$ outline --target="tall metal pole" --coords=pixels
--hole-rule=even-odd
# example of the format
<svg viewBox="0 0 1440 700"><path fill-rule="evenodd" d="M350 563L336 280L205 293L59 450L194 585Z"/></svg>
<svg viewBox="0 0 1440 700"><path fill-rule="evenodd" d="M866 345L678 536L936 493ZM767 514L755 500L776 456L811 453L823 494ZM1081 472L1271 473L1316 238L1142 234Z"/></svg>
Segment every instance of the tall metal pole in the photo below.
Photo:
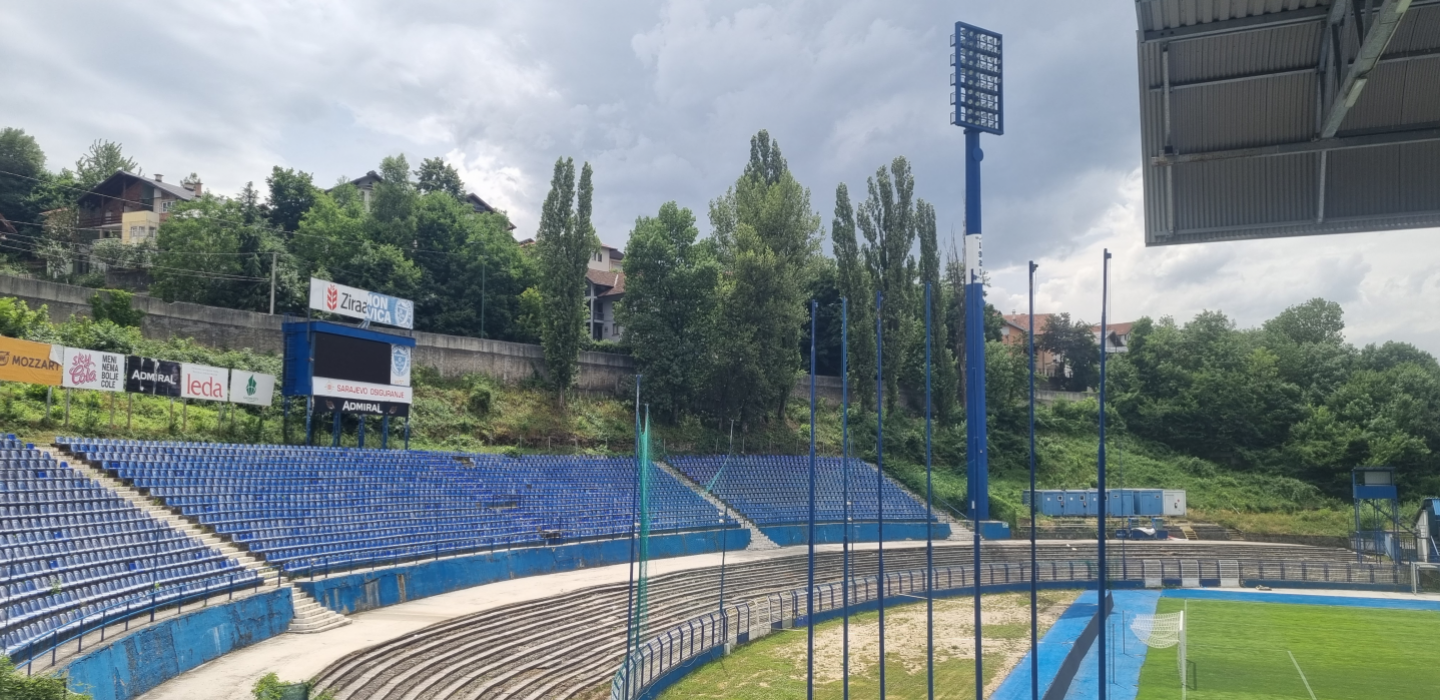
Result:
<svg viewBox="0 0 1440 700"><path fill-rule="evenodd" d="M812 299L811 306L810 391L810 430L809 475L807 589L807 700L813 700L814 692L814 618L815 553L816 487L816 442L815 438L816 406L816 340L818 303Z"/></svg>
<svg viewBox="0 0 1440 700"><path fill-rule="evenodd" d="M932 286L927 282L924 293L925 313L925 377L926 491L926 585L927 679L927 699L934 700L934 646L933 591L934 573L933 550L933 531L931 525L933 514L932 461L932 444L931 325L932 307L931 302Z"/></svg>
<svg viewBox="0 0 1440 700"><path fill-rule="evenodd" d="M1101 622L1098 626L1098 700L1106 700L1108 692L1107 688L1105 602L1107 585L1106 542L1106 436L1105 432L1106 352L1108 289L1108 272L1111 253L1105 248L1102 269L1102 314L1101 318L1099 400L1099 435L1097 480L1098 498L1098 566L1097 597Z"/></svg>
<svg viewBox="0 0 1440 700"><path fill-rule="evenodd" d="M1031 260L1028 265L1029 275L1029 328L1028 332L1029 378L1029 478L1030 500L1030 528L1031 636L1031 662L1032 700L1039 700L1038 645L1038 572L1036 528L1036 466L1035 443L1035 386L1036 364L1034 333L1034 275L1038 265Z"/></svg>
<svg viewBox="0 0 1440 700"><path fill-rule="evenodd" d="M272 251L272 272L270 288L269 309L269 314L273 316L275 311L276 268L278 260L278 251Z"/></svg>
<svg viewBox="0 0 1440 700"><path fill-rule="evenodd" d="M877 524L878 594L879 672L879 698L883 700L886 696L885 648L885 610L884 606L885 590L883 514L883 485L884 481L883 444L883 292L877 292L876 296L877 404Z"/></svg>
<svg viewBox="0 0 1440 700"><path fill-rule="evenodd" d="M849 641L849 602L850 558L849 543L851 522L850 515L850 499L848 486L849 466L848 441L848 298L842 297L842 465L843 531L842 536L842 700L849 700L848 663Z"/></svg>
<svg viewBox="0 0 1440 700"><path fill-rule="evenodd" d="M980 161L983 156L979 146L979 131L968 128L965 132L966 140L965 284L966 325L965 330L966 358L966 388L968 488L973 531L974 596L975 674L976 697L983 697L984 692L981 588L980 584L981 556L980 522L988 519L987 446L985 391L984 305L980 234Z"/></svg>
<svg viewBox="0 0 1440 700"><path fill-rule="evenodd" d="M627 642L625 663L627 662L633 645L634 621L634 572L638 510L640 461L641 457L640 388L642 375L636 374L635 406L635 444L636 468L632 496L632 524L630 536L629 561L629 580L627 590ZM630 678L627 672L627 685Z"/></svg>

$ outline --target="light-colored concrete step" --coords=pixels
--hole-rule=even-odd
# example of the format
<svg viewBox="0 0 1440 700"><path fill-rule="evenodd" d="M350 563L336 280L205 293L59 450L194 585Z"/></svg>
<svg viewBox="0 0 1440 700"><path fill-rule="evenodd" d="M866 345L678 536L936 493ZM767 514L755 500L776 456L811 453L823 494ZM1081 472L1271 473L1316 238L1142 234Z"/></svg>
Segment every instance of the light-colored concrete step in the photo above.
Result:
<svg viewBox="0 0 1440 700"><path fill-rule="evenodd" d="M717 508L722 513L726 513L751 532L751 540L746 550L763 550L778 549L779 545L768 538L756 524L734 509L721 499L684 473L663 461L657 461L655 464Z"/></svg>

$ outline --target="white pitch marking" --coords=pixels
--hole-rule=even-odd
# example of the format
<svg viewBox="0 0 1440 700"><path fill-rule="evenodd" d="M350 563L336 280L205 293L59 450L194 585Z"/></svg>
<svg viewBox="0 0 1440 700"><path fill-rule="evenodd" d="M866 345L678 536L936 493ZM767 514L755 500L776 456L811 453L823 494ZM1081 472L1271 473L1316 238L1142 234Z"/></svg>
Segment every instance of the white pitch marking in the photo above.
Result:
<svg viewBox="0 0 1440 700"><path fill-rule="evenodd" d="M1298 663L1293 655L1294 654L1287 649L1287 653L1290 657L1294 665L1302 680L1302 682L1305 686L1312 700L1317 700L1317 699L1306 678Z"/></svg>

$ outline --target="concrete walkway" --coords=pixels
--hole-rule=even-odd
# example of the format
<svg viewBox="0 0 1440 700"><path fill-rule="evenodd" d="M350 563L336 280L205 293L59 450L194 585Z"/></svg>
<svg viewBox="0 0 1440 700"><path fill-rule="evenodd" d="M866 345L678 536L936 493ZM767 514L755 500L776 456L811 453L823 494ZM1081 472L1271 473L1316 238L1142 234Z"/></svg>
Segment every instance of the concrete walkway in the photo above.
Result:
<svg viewBox="0 0 1440 700"><path fill-rule="evenodd" d="M628 565L613 565L493 583L351 615L351 626L308 635L285 634L236 651L187 672L140 696L138 700L253 700L249 690L261 676L274 671L284 681L298 681L311 678L345 655L453 618L512 604L550 597L593 586L626 581L630 575ZM720 566L720 553L652 560L648 567L651 576L680 571ZM806 546L757 551L735 551L727 554L727 563L754 562L790 556L805 556ZM924 541L886 542L886 552L924 547ZM875 550L875 543L852 544L852 551ZM819 545L815 550L840 552L840 545Z"/></svg>

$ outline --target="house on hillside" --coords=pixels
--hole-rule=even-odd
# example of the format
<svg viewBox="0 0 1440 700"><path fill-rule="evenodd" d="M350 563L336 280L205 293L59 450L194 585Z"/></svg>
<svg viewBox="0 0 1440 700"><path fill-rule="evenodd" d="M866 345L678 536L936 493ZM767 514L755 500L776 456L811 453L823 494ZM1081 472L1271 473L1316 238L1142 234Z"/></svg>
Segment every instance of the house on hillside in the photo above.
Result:
<svg viewBox="0 0 1440 700"><path fill-rule="evenodd" d="M188 185L165 182L161 173L149 178L123 171L118 171L81 196L77 202L77 229L93 232L96 239L118 239L127 245L155 241L159 225L170 217L172 208L178 203L192 200L201 195L203 186L198 182Z"/></svg>
<svg viewBox="0 0 1440 700"><path fill-rule="evenodd" d="M599 341L618 341L622 334L622 329L615 321L615 304L623 298L625 290L625 278L623 270L624 253L617 248L602 245L592 255L587 267L586 304L589 311L589 328L592 339Z"/></svg>
<svg viewBox="0 0 1440 700"><path fill-rule="evenodd" d="M383 182L383 177L371 169L362 177L347 181L359 191L364 206L368 210L372 202L375 184ZM470 206L475 213L479 214L496 213L501 213L476 194L468 192L463 201ZM510 231L516 227L512 223L507 226ZM338 188L332 187L326 193L331 193Z"/></svg>
<svg viewBox="0 0 1440 700"><path fill-rule="evenodd" d="M1023 349L1028 348L1027 341L1030 324L1029 314L1006 314L1002 316L1004 323L1001 328L1001 342L1008 346L1019 346ZM1060 363L1058 354L1036 347L1036 374L1047 378L1054 376ZM1039 335L1043 333L1051 318L1051 314L1037 314L1033 320L1038 343Z"/></svg>
<svg viewBox="0 0 1440 700"><path fill-rule="evenodd" d="M1123 353L1128 351L1133 326L1135 322L1107 323L1104 347L1105 353ZM1101 326L1095 325L1090 328L1098 345L1100 342Z"/></svg>

